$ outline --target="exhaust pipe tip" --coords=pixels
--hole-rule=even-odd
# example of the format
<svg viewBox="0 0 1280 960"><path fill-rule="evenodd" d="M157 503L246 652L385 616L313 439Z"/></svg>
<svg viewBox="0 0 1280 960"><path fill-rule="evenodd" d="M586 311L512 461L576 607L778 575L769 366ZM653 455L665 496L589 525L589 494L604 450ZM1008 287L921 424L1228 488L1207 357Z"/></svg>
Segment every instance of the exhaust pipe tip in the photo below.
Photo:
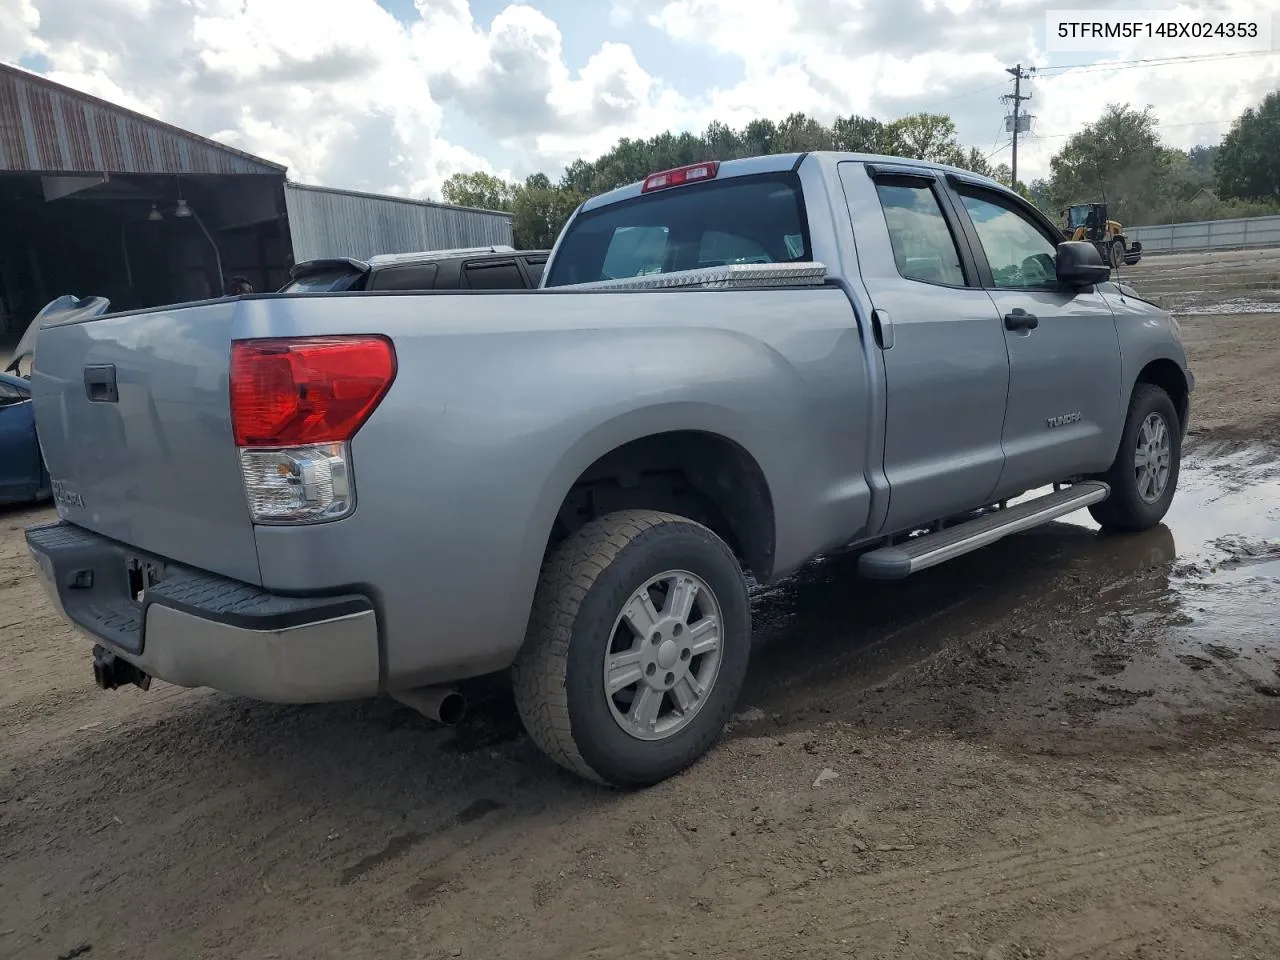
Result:
<svg viewBox="0 0 1280 960"><path fill-rule="evenodd" d="M467 710L467 699L454 687L441 686L439 687L423 687L391 692L391 697L436 722L448 726L456 725L465 717Z"/></svg>
<svg viewBox="0 0 1280 960"><path fill-rule="evenodd" d="M443 724L452 726L462 721L467 711L467 702L465 697L454 689L443 694L437 708L438 720Z"/></svg>

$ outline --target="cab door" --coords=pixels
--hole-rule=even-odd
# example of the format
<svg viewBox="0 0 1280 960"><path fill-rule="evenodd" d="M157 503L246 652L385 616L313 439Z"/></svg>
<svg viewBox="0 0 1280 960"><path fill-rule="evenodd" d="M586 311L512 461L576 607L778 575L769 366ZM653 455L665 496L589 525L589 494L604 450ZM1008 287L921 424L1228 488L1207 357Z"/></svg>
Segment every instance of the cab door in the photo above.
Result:
<svg viewBox="0 0 1280 960"><path fill-rule="evenodd" d="M1001 322L991 299L979 283L972 256L940 181L931 170L923 167L871 165L851 161L839 163L839 174L852 221L861 278L874 307L873 322L885 370L886 414L883 468L890 488L888 514L880 532L896 532L989 503L1004 466L1001 438L1010 370Z"/></svg>
<svg viewBox="0 0 1280 960"><path fill-rule="evenodd" d="M1056 251L1059 240L1048 223L1019 199L974 182L952 177L951 185L977 260L978 274L1000 317L1010 366L1008 400L1001 439L1006 464L996 494L1001 498L1079 474L1104 471L1112 463L1119 440L1115 426L1123 421L1121 356L1116 321L1106 298L1093 287L1081 291L1056 280Z"/></svg>

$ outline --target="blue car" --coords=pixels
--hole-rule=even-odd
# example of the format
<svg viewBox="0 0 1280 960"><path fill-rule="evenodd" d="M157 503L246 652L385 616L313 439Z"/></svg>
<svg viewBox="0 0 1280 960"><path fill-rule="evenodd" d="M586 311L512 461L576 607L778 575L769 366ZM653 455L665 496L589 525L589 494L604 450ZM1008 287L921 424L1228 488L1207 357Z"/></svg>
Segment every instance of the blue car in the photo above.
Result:
<svg viewBox="0 0 1280 960"><path fill-rule="evenodd" d="M21 377L0 373L0 504L44 500L50 496L50 483L38 444L29 382Z"/></svg>
<svg viewBox="0 0 1280 960"><path fill-rule="evenodd" d="M51 497L51 484L38 443L29 381L21 375L22 364L33 364L38 330L44 325L65 320L86 319L100 315L109 309L110 301L100 297L79 298L64 295L45 306L31 322L16 347L8 365L0 375L0 505L46 500Z"/></svg>

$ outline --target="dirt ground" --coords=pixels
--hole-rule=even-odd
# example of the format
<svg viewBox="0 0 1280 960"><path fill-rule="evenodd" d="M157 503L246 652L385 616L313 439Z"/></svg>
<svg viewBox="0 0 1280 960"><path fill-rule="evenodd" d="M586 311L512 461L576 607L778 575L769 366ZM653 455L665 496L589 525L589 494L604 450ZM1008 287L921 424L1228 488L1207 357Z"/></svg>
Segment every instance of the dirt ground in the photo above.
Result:
<svg viewBox="0 0 1280 960"><path fill-rule="evenodd" d="M686 774L643 793L608 793L557 773L520 734L509 699L492 691L458 729L438 729L391 701L285 708L163 685L103 695L91 683L88 645L51 612L29 568L20 531L48 509L0 510L0 746L0 958L622 958L1152 958L1267 958L1280 956L1280 384L1280 250L1262 252L1154 257L1124 272L1126 280L1178 312L1198 382L1182 484L1166 524L1139 537L1102 537L1085 513L896 584L857 581L850 558L829 558L754 599L758 647L742 708L724 742Z"/></svg>

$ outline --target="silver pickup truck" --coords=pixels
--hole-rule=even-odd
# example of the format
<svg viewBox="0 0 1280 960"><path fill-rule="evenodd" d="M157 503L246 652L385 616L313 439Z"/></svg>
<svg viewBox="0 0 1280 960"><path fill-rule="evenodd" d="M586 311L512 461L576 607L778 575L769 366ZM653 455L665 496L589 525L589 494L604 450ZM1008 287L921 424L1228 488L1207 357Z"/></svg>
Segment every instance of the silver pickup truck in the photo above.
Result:
<svg viewBox="0 0 1280 960"><path fill-rule="evenodd" d="M1005 187L963 171L893 158L816 153L690 165L586 201L561 233L538 291L258 295L94 318L48 319L40 331L32 383L37 424L61 521L31 528L25 536L55 604L94 641L94 672L103 688L160 679L277 702L315 702L390 693L447 722L460 712L459 681L506 670L531 738L563 767L619 787L656 783L696 761L722 733L744 679L752 640L748 582L771 583L828 551L858 549L863 576L897 579L1086 506L1106 529L1142 530L1160 522L1175 492L1193 382L1174 319L1110 276L1092 244L1063 242L1053 223Z"/></svg>

